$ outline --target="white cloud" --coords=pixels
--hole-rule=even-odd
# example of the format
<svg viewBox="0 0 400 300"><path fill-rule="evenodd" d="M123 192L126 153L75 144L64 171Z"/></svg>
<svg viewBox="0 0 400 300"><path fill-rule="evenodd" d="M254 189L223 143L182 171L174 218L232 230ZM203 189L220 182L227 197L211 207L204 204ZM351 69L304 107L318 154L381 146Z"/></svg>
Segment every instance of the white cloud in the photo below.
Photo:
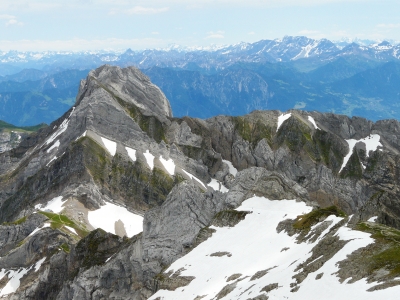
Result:
<svg viewBox="0 0 400 300"><path fill-rule="evenodd" d="M255 33L256 32L252 31L247 34L249 35L255 35Z"/></svg>
<svg viewBox="0 0 400 300"><path fill-rule="evenodd" d="M169 8L167 7L157 8L138 6L136 6L132 8L127 10L126 11L127 14L156 14L165 12L169 10Z"/></svg>
<svg viewBox="0 0 400 300"><path fill-rule="evenodd" d="M159 35L160 33L155 31L150 33L153 35Z"/></svg>
<svg viewBox="0 0 400 300"><path fill-rule="evenodd" d="M314 34L318 34L321 32L314 30L310 30L304 29L306 30L302 30L297 33L305 35Z"/></svg>
<svg viewBox="0 0 400 300"><path fill-rule="evenodd" d="M8 20L15 19L16 17L12 15L2 14L1 16L0 14L0 19L4 20Z"/></svg>
<svg viewBox="0 0 400 300"><path fill-rule="evenodd" d="M311 30L305 29L298 32L299 36L300 35L306 36L310 38L316 39L320 39L326 37L326 35L325 35L319 31L315 30Z"/></svg>
<svg viewBox="0 0 400 300"><path fill-rule="evenodd" d="M151 7L163 7L160 9L164 9L170 6L179 6L193 9L196 8L215 7L215 5L249 7L259 7L266 8L273 7L326 5L324 4L343 2L358 2L363 3L377 1L375 0L287 0L235 0L150 0L72 0L68 1L62 0L0 0L0 11L22 11L39 12L52 10L77 9L81 9L84 7L88 7L96 9L106 9L107 11L122 10L128 11L133 2L136 6L132 9L139 8L144 8L145 13L160 13L159 9ZM141 13L143 13L141 9L137 9Z"/></svg>
<svg viewBox="0 0 400 300"><path fill-rule="evenodd" d="M0 15L0 20L6 20L5 25L7 27L14 25L23 26L24 24L23 22L19 22L16 17L16 16L4 14Z"/></svg>
<svg viewBox="0 0 400 300"><path fill-rule="evenodd" d="M207 39L223 39L224 37L224 33L226 32L222 31L218 31L216 32L210 31L212 32L208 32L208 34L206 38Z"/></svg>
<svg viewBox="0 0 400 300"><path fill-rule="evenodd" d="M400 28L400 23L395 23L397 24L378 24L377 26L378 28L391 29Z"/></svg>

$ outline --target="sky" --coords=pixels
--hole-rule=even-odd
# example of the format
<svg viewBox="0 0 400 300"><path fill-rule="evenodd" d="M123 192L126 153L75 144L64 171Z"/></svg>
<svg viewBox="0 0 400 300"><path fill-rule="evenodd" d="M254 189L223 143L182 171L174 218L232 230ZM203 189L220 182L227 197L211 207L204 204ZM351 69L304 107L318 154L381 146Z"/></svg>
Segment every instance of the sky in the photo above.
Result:
<svg viewBox="0 0 400 300"><path fill-rule="evenodd" d="M0 51L61 51L106 50L122 50L130 48L134 50L164 48L176 44L187 47L235 44L241 42L253 42L265 39L281 38L287 35L297 36L301 35L316 39L323 38L338 40L344 38L400 41L400 0L224 0L148 0L144 1L118 0L0 0Z"/></svg>

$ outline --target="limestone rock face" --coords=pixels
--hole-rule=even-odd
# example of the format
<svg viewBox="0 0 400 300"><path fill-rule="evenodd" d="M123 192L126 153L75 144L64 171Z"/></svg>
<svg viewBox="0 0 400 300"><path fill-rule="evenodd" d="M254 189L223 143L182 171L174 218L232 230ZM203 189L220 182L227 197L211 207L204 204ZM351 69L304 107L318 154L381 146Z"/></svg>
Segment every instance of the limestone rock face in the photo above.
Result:
<svg viewBox="0 0 400 300"><path fill-rule="evenodd" d="M178 270L171 274L162 273L165 268L191 251L215 232L212 226L237 226L251 211L239 212L234 210L254 195L276 201L295 199L315 208L337 207L353 217L346 223L355 227L373 217L381 224L400 228L400 182L399 178L400 152L400 124L393 120L374 122L359 118L292 110L285 113L289 117L283 122L279 121L283 114L278 111L257 111L241 117L219 116L205 120L189 118L173 119L168 99L138 69L104 66L93 71L82 81L75 106L48 127L22 138L18 146L0 155L0 269L28 272L20 279L20 286L8 296L13 299L147 299L160 288L172 290L190 283L193 278L182 276ZM89 221L92 212L111 204L143 217L143 231L137 235L123 238L93 227ZM55 199L62 199L63 205L57 213L48 211L37 212ZM283 220L286 232L295 234L294 221ZM117 218L113 224L117 224L119 234L126 233L123 221ZM371 148L366 143L379 134L379 146ZM0 287L12 279L7 276L0 280ZM355 140L353 149L349 148L350 139Z"/></svg>
<svg viewBox="0 0 400 300"><path fill-rule="evenodd" d="M96 83L117 97L119 97L128 102L133 104L137 107L146 111L150 114L172 117L172 112L169 102L159 88L150 82L149 78L137 69L133 67L123 68L113 66L105 65L90 72L87 79L81 83L81 87L78 93L78 100L83 97L91 94L96 87Z"/></svg>
<svg viewBox="0 0 400 300"><path fill-rule="evenodd" d="M187 249L191 247L200 229L209 226L211 221L216 213L224 208L224 202L220 200L223 196L219 193L214 194L209 192L205 193L190 183L184 182L174 188L161 207L152 210L146 213L143 223L144 224L143 237L144 261L152 261L159 260L161 265L167 265L171 263L181 256L185 254Z"/></svg>

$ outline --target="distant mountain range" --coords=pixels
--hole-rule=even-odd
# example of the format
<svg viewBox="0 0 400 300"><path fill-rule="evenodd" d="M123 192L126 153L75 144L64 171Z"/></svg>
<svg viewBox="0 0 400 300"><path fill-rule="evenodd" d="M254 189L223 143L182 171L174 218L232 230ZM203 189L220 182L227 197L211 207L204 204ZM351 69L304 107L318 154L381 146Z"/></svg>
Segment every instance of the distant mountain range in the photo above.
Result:
<svg viewBox="0 0 400 300"><path fill-rule="evenodd" d="M349 40L334 42L324 39L317 40L304 37L287 36L281 39L270 40L219 47L201 48L183 48L175 45L168 48L139 51L109 52L105 51L72 53L73 52L0 52L0 119L21 126L33 125L44 122L49 123L61 115L74 103L74 97L79 86L79 81L86 76L89 70L104 64L139 67L156 84L160 87L170 101L175 116L186 115L205 118L220 114L242 115L256 109L274 109L285 110L293 108L331 112L349 115L358 115L375 120L387 118L398 118L398 105L400 94L399 81L400 45L387 42L378 42L355 40L359 43Z"/></svg>
<svg viewBox="0 0 400 300"><path fill-rule="evenodd" d="M341 57L360 55L367 59L382 61L400 59L400 45L393 45L386 41L374 43L367 45L367 41L363 41L359 44L348 41L340 41L335 43L326 39L316 40L301 36L295 37L287 36L282 39L268 40L263 40L253 43L242 43L227 46L203 48L186 48L174 45L166 49L158 49L135 51L129 49L124 52L91 51L81 52L20 52L16 51L0 52L1 76L13 74L24 69L31 68L44 70L75 69L89 69L104 64L109 64L122 66L133 65L142 68L147 68L155 66L181 68L187 69L200 68L210 70L217 70L225 68L239 62L287 62L294 61L304 58L313 58L320 62L329 61Z"/></svg>

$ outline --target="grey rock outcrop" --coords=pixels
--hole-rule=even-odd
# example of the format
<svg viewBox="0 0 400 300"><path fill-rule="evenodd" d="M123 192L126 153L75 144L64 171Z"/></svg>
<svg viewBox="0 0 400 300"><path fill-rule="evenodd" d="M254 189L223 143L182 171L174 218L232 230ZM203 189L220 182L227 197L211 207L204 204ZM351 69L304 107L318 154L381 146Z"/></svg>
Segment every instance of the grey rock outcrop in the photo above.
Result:
<svg viewBox="0 0 400 300"><path fill-rule="evenodd" d="M137 69L133 67L123 68L107 65L105 65L95 70L90 72L87 80L82 82L80 90L77 97L78 101L86 94L91 94L93 86L92 87L91 80L99 84L111 93L120 98L135 105L137 107L155 115L172 117L172 112L169 102L159 88L150 82L149 78Z"/></svg>

